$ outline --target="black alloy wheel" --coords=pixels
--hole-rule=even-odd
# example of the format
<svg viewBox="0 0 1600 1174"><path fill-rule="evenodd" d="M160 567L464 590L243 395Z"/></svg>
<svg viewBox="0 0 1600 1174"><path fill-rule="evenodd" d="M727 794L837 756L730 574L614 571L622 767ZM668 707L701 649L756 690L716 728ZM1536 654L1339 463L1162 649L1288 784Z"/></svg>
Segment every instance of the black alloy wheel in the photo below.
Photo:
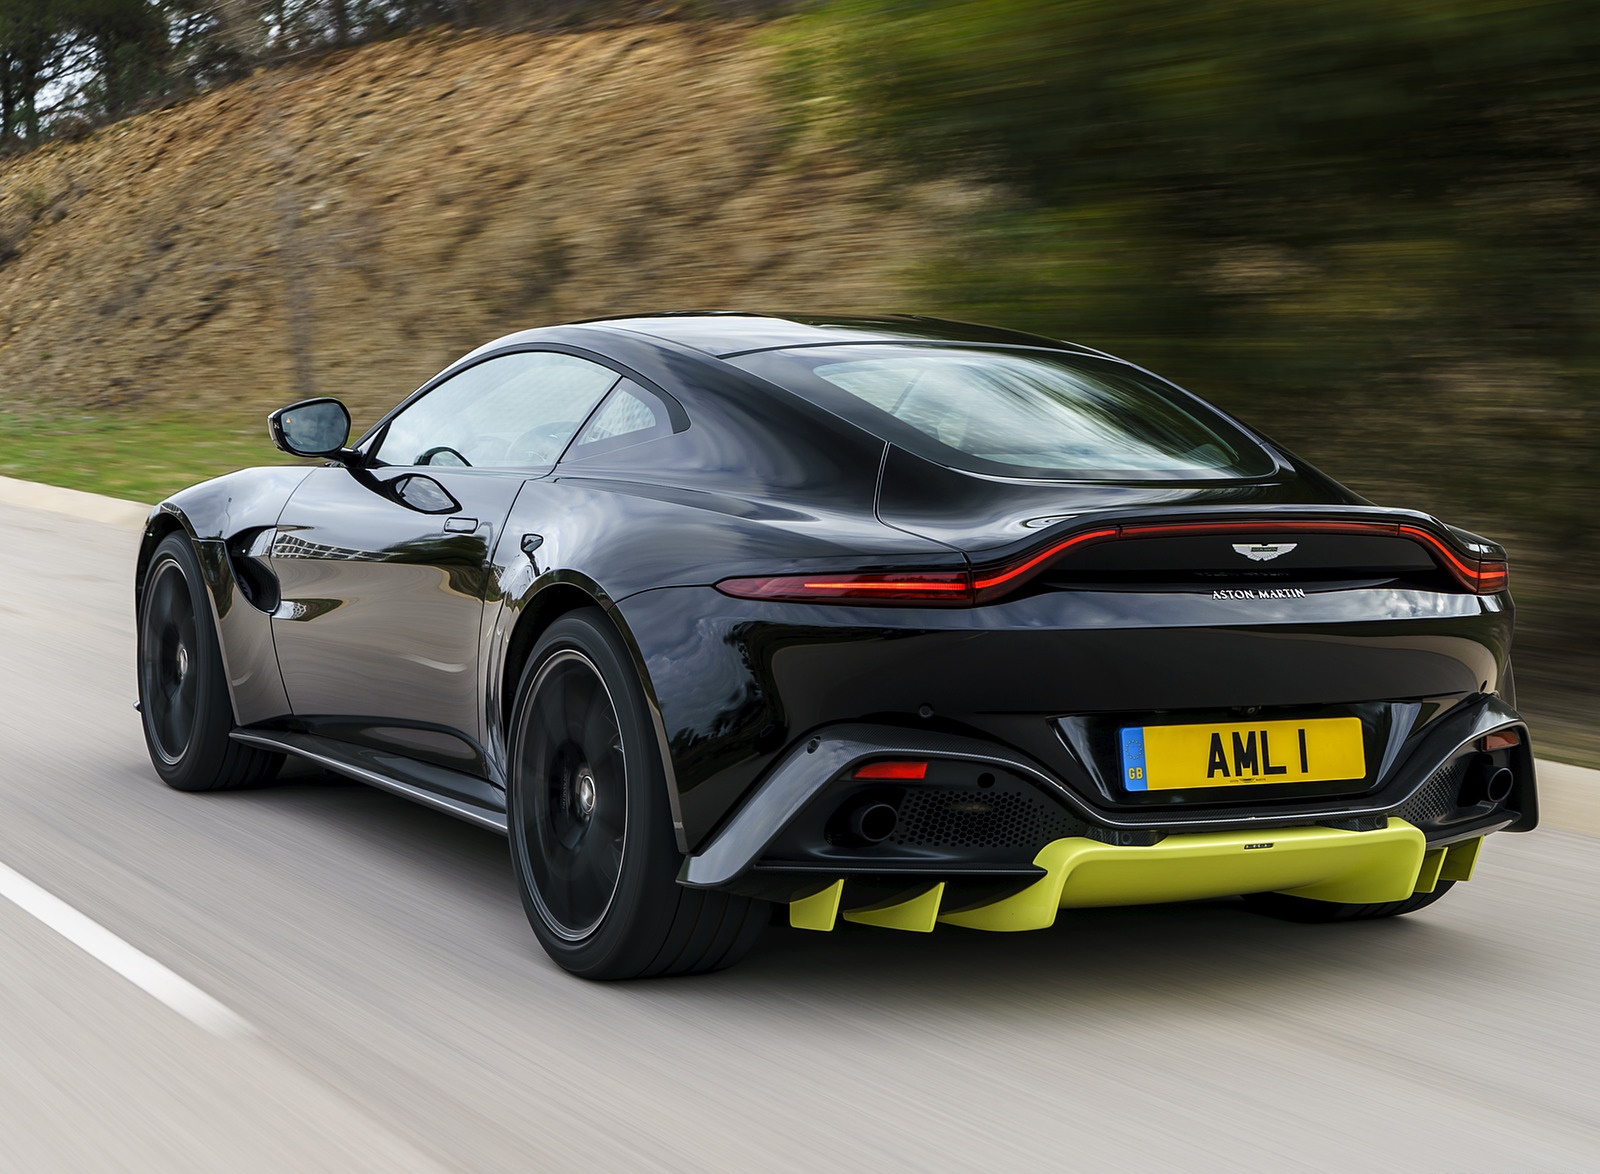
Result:
<svg viewBox="0 0 1600 1174"><path fill-rule="evenodd" d="M529 923L549 955L567 971L592 979L614 979L707 972L733 964L754 945L769 917L765 904L747 898L684 888L675 881L681 862L673 834L663 764L643 691L621 637L601 611L586 609L561 616L536 642L522 676L511 717L508 820L513 869Z"/></svg>
<svg viewBox="0 0 1600 1174"><path fill-rule="evenodd" d="M181 565L172 557L163 557L153 567L144 589L146 594L142 632L143 654L140 659L142 709L147 715L151 751L169 766L179 764L193 737L197 705L196 694L201 675L195 652L197 641L195 609Z"/></svg>
<svg viewBox="0 0 1600 1174"><path fill-rule="evenodd" d="M220 651L198 560L186 536L176 533L162 540L153 553L140 591L138 623L138 688L142 723L151 760L162 780L177 790L198 791L229 789L265 783L276 774L283 757L232 741L233 713Z"/></svg>
<svg viewBox="0 0 1600 1174"><path fill-rule="evenodd" d="M620 878L628 828L626 758L615 704L598 669L582 652L565 647L544 661L532 685L536 701L532 711L538 729L520 745L518 801L533 897L546 924L565 941L578 942L592 934L611 906Z"/></svg>

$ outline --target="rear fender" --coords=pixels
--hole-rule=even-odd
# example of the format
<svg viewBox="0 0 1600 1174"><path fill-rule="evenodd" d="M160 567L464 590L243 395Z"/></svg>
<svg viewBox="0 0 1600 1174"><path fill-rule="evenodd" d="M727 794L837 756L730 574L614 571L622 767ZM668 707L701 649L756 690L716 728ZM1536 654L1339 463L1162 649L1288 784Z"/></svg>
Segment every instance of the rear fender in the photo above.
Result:
<svg viewBox="0 0 1600 1174"><path fill-rule="evenodd" d="M563 475L524 483L491 560L497 600L488 600L479 659L491 762L500 770L506 765L505 728L520 669L518 659L535 633L574 602L600 607L609 615L632 656L658 740L680 849L687 850L679 780L683 756L669 735L662 699L685 688L680 669L646 654L655 634L635 629L619 604L672 583L702 586L725 577L860 560L867 549L887 558L950 561L949 549L878 523L869 512L881 447L867 446L834 483L829 490L843 501L755 500L599 476Z"/></svg>
<svg viewBox="0 0 1600 1174"><path fill-rule="evenodd" d="M488 756L492 769L508 782L510 771L508 733L511 710L527 652L538 633L563 614L582 606L598 607L608 616L626 646L644 695L663 768L675 837L680 851L687 851L678 787L658 697L637 638L605 589L590 576L551 562L560 557L562 544L557 534L531 550L521 549L521 527L508 525L492 561L501 596L498 606L491 601L486 612L480 654Z"/></svg>

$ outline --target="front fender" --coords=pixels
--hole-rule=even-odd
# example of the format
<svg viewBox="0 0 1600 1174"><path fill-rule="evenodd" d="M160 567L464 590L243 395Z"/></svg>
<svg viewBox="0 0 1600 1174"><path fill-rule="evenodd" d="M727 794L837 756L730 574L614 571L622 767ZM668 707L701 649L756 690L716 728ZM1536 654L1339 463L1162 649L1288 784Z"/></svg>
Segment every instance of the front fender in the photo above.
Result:
<svg viewBox="0 0 1600 1174"><path fill-rule="evenodd" d="M187 488L157 504L147 519L136 564L136 607L148 565L156 545L171 533L184 532L194 545L205 583L236 722L243 726L287 715L290 709L273 648L269 613L254 606L239 587L229 541L275 526L288 497L310 471L304 467L270 467L240 471Z"/></svg>

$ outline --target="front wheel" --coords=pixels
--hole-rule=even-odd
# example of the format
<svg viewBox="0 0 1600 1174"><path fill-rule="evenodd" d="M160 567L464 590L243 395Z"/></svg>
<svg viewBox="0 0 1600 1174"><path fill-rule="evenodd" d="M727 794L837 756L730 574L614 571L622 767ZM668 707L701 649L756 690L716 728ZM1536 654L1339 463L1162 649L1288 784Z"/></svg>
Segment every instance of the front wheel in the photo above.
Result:
<svg viewBox="0 0 1600 1174"><path fill-rule="evenodd" d="M155 547L140 592L138 614L138 679L139 707L149 754L156 771L169 786L182 791L224 790L262 784L274 778L284 757L232 741L233 711L219 645L198 560L186 536L175 532Z"/></svg>
<svg viewBox="0 0 1600 1174"><path fill-rule="evenodd" d="M680 860L673 836L663 767L642 689L619 635L600 611L587 609L562 616L538 639L524 671L511 715L508 819L513 869L530 926L553 960L573 974L598 980L710 972L733 964L753 946L768 918L765 904L747 898L685 888L675 882Z"/></svg>

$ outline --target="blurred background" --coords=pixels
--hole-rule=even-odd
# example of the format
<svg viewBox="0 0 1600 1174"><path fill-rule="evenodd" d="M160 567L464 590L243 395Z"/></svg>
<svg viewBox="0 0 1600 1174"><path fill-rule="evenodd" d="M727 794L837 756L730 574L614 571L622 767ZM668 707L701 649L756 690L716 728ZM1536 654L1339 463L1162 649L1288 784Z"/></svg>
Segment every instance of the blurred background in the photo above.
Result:
<svg viewBox="0 0 1600 1174"><path fill-rule="evenodd" d="M1589 0L961 0L658 4L511 0L0 0L0 472L148 502L202 476L277 459L261 426L266 410L307 394L341 396L366 423L443 364L500 332L583 316L678 308L924 312L1040 331L1115 351L1221 404L1377 502L1426 509L1509 547L1520 622L1516 680L1545 755L1600 766L1600 491L1600 6Z"/></svg>

